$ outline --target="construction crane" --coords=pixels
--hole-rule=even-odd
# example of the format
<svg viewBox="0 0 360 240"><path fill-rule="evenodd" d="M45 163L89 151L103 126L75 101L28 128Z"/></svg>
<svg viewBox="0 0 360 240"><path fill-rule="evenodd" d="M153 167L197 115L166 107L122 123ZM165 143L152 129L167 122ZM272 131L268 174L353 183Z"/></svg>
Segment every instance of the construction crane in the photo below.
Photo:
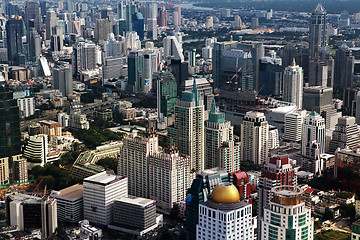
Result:
<svg viewBox="0 0 360 240"><path fill-rule="evenodd" d="M235 82L233 83L237 85L238 83L238 79L237 79L239 71L241 71L246 64L245 62L239 69L238 66L238 57L236 60L236 72L232 77L230 80L228 77L228 81L225 83L229 84L233 82L232 81L235 77Z"/></svg>
<svg viewBox="0 0 360 240"><path fill-rule="evenodd" d="M43 180L43 179L41 179L41 180L37 185L32 192L33 194L42 182Z"/></svg>

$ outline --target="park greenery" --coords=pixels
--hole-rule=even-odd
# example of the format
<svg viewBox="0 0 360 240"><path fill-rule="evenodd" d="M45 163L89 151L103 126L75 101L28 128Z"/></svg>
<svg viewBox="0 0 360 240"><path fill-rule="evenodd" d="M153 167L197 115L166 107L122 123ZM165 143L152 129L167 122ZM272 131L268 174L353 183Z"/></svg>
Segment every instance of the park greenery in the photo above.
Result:
<svg viewBox="0 0 360 240"><path fill-rule="evenodd" d="M352 234L339 231L331 230L325 230L327 231L322 231L319 233L314 235L314 240L350 240L351 235Z"/></svg>
<svg viewBox="0 0 360 240"><path fill-rule="evenodd" d="M103 167L107 170L113 170L115 174L117 171L118 160L114 158L108 158L110 157L106 158L105 158L98 160L96 164L99 165Z"/></svg>

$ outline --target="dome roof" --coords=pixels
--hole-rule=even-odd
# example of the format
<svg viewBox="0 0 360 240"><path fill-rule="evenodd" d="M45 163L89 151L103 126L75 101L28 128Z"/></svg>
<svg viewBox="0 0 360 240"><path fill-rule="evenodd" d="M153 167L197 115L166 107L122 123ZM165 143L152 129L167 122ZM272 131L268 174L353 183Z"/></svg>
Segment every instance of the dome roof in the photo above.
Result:
<svg viewBox="0 0 360 240"><path fill-rule="evenodd" d="M240 197L239 193L237 189L233 184L229 183L220 183L219 185L215 186L215 187L212 192L211 196L211 200L218 203L235 203L239 201L240 201Z"/></svg>

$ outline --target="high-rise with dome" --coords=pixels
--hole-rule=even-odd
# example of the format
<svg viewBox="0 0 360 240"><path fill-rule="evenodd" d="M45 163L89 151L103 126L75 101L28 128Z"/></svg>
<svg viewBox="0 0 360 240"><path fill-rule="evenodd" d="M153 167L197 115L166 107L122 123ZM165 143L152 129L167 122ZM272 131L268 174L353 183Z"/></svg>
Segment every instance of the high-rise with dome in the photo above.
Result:
<svg viewBox="0 0 360 240"><path fill-rule="evenodd" d="M252 212L252 205L240 200L239 192L233 184L224 182L216 186L215 187L211 194L211 198L207 201L199 205L199 221L197 225L197 229L196 240L224 239L231 240L239 239L246 240L254 240L254 230Z"/></svg>

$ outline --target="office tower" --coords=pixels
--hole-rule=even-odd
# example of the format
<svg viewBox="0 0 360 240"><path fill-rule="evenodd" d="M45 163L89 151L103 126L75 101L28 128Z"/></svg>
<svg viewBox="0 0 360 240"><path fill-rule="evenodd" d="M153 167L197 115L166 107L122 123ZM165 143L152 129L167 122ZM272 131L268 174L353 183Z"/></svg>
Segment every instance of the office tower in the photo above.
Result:
<svg viewBox="0 0 360 240"><path fill-rule="evenodd" d="M250 90L254 89L255 80L256 80L254 72L254 64L252 53L248 51L239 50L238 42L231 41L229 42L219 42L214 44L213 53L212 64L214 84L215 88L232 87L237 89L240 88L243 90Z"/></svg>
<svg viewBox="0 0 360 240"><path fill-rule="evenodd" d="M136 7L134 2L132 1L124 0L120 0L118 3L117 7L118 19L122 19L125 20L126 26L126 31L132 31L132 18L136 11Z"/></svg>
<svg viewBox="0 0 360 240"><path fill-rule="evenodd" d="M112 33L108 35L107 40L108 41L104 41L104 47L105 57L113 57L122 56L122 50L123 52L122 46L122 42L115 39L115 37L113 33Z"/></svg>
<svg viewBox="0 0 360 240"><path fill-rule="evenodd" d="M67 96L66 97L73 94L73 86L72 67L70 66L60 66L58 67L53 69L54 89L59 89L63 95L63 96Z"/></svg>
<svg viewBox="0 0 360 240"><path fill-rule="evenodd" d="M268 136L269 126L266 120L264 113L256 112L247 112L245 116L241 125L241 161L248 161L252 162L256 164L261 164L265 162L267 158L268 152Z"/></svg>
<svg viewBox="0 0 360 240"><path fill-rule="evenodd" d="M23 20L20 16L17 15L16 17L9 19L6 23L7 46L7 49L9 65L16 65L25 64L25 47L23 43L23 37L26 36L26 32L25 27Z"/></svg>
<svg viewBox="0 0 360 240"><path fill-rule="evenodd" d="M35 114L35 102L34 97L29 97L31 98L18 98L17 100L17 104L19 107L19 109L20 117L25 118L26 118Z"/></svg>
<svg viewBox="0 0 360 240"><path fill-rule="evenodd" d="M205 160L206 158L205 167L206 169L218 167L225 168L228 172L232 172L240 170L240 145L234 143L233 127L230 121L225 121L225 114L220 112L217 108L215 103L215 99L213 99L211 110L209 114L209 119L205 123Z"/></svg>
<svg viewBox="0 0 360 240"><path fill-rule="evenodd" d="M57 199L57 215L59 220L72 223L77 223L85 218L83 218L83 185L79 184L74 185L58 191L52 190L50 197Z"/></svg>
<svg viewBox="0 0 360 240"><path fill-rule="evenodd" d="M302 127L304 119L306 115L306 110L297 110L297 111L290 113L286 115L285 116L284 134L283 139L287 141L298 142L300 142L302 138Z"/></svg>
<svg viewBox="0 0 360 240"><path fill-rule="evenodd" d="M324 86L326 87L328 83L328 73L329 75L328 65L326 65L326 63L316 60L310 60L309 67L309 86Z"/></svg>
<svg viewBox="0 0 360 240"><path fill-rule="evenodd" d="M278 186L271 190L273 197L269 207L270 208L264 209L264 218L260 222L258 239L313 239L314 231L314 224L311 215L311 209L307 208L301 197L304 192L301 188L294 186Z"/></svg>
<svg viewBox="0 0 360 240"><path fill-rule="evenodd" d="M16 155L21 153L21 145L22 145L21 141L20 128L19 109L17 105L17 100L13 98L13 93L6 87L0 87L0 158L5 157Z"/></svg>
<svg viewBox="0 0 360 240"><path fill-rule="evenodd" d="M251 45L251 53L253 64L253 87L257 92L259 89L259 73L260 67L259 63L261 58L263 58L265 55L265 49L263 43L256 43ZM245 49L249 47L245 45Z"/></svg>
<svg viewBox="0 0 360 240"><path fill-rule="evenodd" d="M57 15L53 9L49 9L46 14L46 21L45 19L46 26L46 39L49 40L50 40L52 35L53 35L53 28L58 25L58 20Z"/></svg>
<svg viewBox="0 0 360 240"><path fill-rule="evenodd" d="M176 11L174 11L172 15L173 24L175 27L179 26L178 17L178 12Z"/></svg>
<svg viewBox="0 0 360 240"><path fill-rule="evenodd" d="M57 201L54 199L49 198L49 196L44 196L41 200L41 218L42 226L41 230L42 234L42 237L46 238L54 234L58 226L57 221Z"/></svg>
<svg viewBox="0 0 360 240"><path fill-rule="evenodd" d="M196 85L195 80L194 81L193 87L192 91L183 91L181 99L178 99L175 108L175 119L174 126L169 129L169 135L174 139L176 147L178 148L180 153L189 156L191 161L191 170L198 172L204 170L205 150L204 121L205 113L204 104Z"/></svg>
<svg viewBox="0 0 360 240"><path fill-rule="evenodd" d="M234 18L234 29L241 30L242 28L242 21L239 15L235 15Z"/></svg>
<svg viewBox="0 0 360 240"><path fill-rule="evenodd" d="M175 107L177 99L177 87L176 80L172 73L167 71L161 71L157 77L156 87L157 91L157 112L158 116L160 119L165 118L174 117L175 113Z"/></svg>
<svg viewBox="0 0 360 240"><path fill-rule="evenodd" d="M310 142L315 141L320 144L320 154L323 154L325 151L325 121L317 112L313 111L305 117L303 125L302 136L302 155L306 156L306 145Z"/></svg>
<svg viewBox="0 0 360 240"><path fill-rule="evenodd" d="M32 27L34 27L38 33L39 32L41 31L41 12L39 2L33 1L27 1L25 7L25 23L26 27L28 30ZM33 22L34 26L29 26L29 25L31 21Z"/></svg>
<svg viewBox="0 0 360 240"><path fill-rule="evenodd" d="M137 51L135 52L131 52L128 56L128 86L129 91L134 92L132 93L137 93L142 91L145 84L144 77L144 55L142 51Z"/></svg>
<svg viewBox="0 0 360 240"><path fill-rule="evenodd" d="M177 19L178 25L182 25L182 18L181 9L181 5L177 5L176 7L175 5L174 11L177 12Z"/></svg>
<svg viewBox="0 0 360 240"><path fill-rule="evenodd" d="M337 148L344 149L345 147L349 147L351 149L358 146L360 142L359 134L359 130L357 129L357 125L355 121L355 117L347 116L343 116L338 119L338 124L336 124L335 129L332 134L332 139L330 140L329 151L334 154Z"/></svg>
<svg viewBox="0 0 360 240"><path fill-rule="evenodd" d="M276 56L274 52L274 55L270 57L263 57L259 59L259 81L258 90L260 95L267 96L279 96L283 89L283 78L282 63L282 59L277 57Z"/></svg>
<svg viewBox="0 0 360 240"><path fill-rule="evenodd" d="M126 61L127 60L125 57L121 57L117 56L119 57L105 57L104 59L104 63L102 67L102 75L103 85L111 85L116 86L116 81L122 77L128 76L127 75L127 67L125 67Z"/></svg>
<svg viewBox="0 0 360 240"><path fill-rule="evenodd" d="M326 65L328 70L327 81L327 87L333 87L334 80L334 76L335 62L329 50L329 47L324 47L320 49L320 62L321 62Z"/></svg>
<svg viewBox="0 0 360 240"><path fill-rule="evenodd" d="M269 126L269 136L268 138L269 150L278 148L280 146L279 141L279 133L277 127L270 125Z"/></svg>
<svg viewBox="0 0 360 240"><path fill-rule="evenodd" d="M51 37L51 41L50 46L52 51L55 53L61 52L63 49L63 32L61 27L57 26L56 25L53 29L53 35Z"/></svg>
<svg viewBox="0 0 360 240"><path fill-rule="evenodd" d="M39 134L41 135L30 136L25 140L26 142L23 156L28 159L40 160L41 166L44 166L47 162L49 151L49 144L48 135L43 134Z"/></svg>
<svg viewBox="0 0 360 240"><path fill-rule="evenodd" d="M175 60L180 60L182 63L184 60L184 58L182 46L179 42L175 36L168 36L163 39L164 52L164 56L165 58L170 57Z"/></svg>
<svg viewBox="0 0 360 240"><path fill-rule="evenodd" d="M177 91L178 96L181 96L181 88L189 77L188 68L188 64L185 62L183 62L180 60L171 59L170 61L170 65L169 66L176 80L177 84Z"/></svg>
<svg viewBox="0 0 360 240"><path fill-rule="evenodd" d="M258 195L259 199L258 204L258 215L261 220L264 216L265 210L263 209L268 209L270 205L271 193L271 188L283 185L297 186L297 171L294 166L295 162L286 155L273 155L268 157L265 165L262 170L261 177L259 178Z"/></svg>
<svg viewBox="0 0 360 240"><path fill-rule="evenodd" d="M185 225L187 240L192 240L196 239L196 233L197 225L199 222L199 205L204 202L208 201L209 196L215 187L217 185L223 182L229 182L227 170L219 168L215 168L213 169L208 169L196 175L196 179L193 180L191 187L188 191L186 201L186 220Z"/></svg>
<svg viewBox="0 0 360 240"><path fill-rule="evenodd" d="M238 191L234 185L230 183L221 183L215 187L211 194L211 199L199 205L199 224L197 224L196 238L197 240L214 239L243 239L254 240L254 229L252 215L252 205L243 201L240 201L240 196Z"/></svg>
<svg viewBox="0 0 360 240"><path fill-rule="evenodd" d="M285 67L283 79L284 84L283 95L283 100L292 103L296 104L297 107L301 109L302 108L303 96L303 71L301 67L297 65L296 66L295 58L292 64L292 65L286 68Z"/></svg>
<svg viewBox="0 0 360 240"><path fill-rule="evenodd" d="M11 157L0 157L0 184L6 184L10 183L9 166L9 158Z"/></svg>
<svg viewBox="0 0 360 240"><path fill-rule="evenodd" d="M205 28L208 29L212 29L213 27L213 21L214 23L213 18L212 16L207 16L205 22Z"/></svg>
<svg viewBox="0 0 360 240"><path fill-rule="evenodd" d="M141 41L144 40L144 18L143 16L140 12L136 12L133 17L133 21L132 22L133 26L132 27L133 31L136 31Z"/></svg>
<svg viewBox="0 0 360 240"><path fill-rule="evenodd" d="M40 56L41 54L41 38L39 34L36 30L35 28L30 28L28 34L28 43L29 47L28 54L28 60L32 61L36 61Z"/></svg>
<svg viewBox="0 0 360 240"><path fill-rule="evenodd" d="M213 89L210 82L205 78L190 78L189 80L185 80L181 87L181 91L191 91L193 87L194 80L195 80L197 88L200 93L202 99L203 99L205 106L206 110L210 112L211 108L214 97Z"/></svg>
<svg viewBox="0 0 360 240"><path fill-rule="evenodd" d="M189 64L191 67L195 67L196 65L196 49L194 49L190 51L189 54Z"/></svg>
<svg viewBox="0 0 360 240"><path fill-rule="evenodd" d="M118 19L122 19L126 20L125 10L126 2L124 0L120 0L117 4L117 9Z"/></svg>
<svg viewBox="0 0 360 240"><path fill-rule="evenodd" d="M40 10L41 16L45 16L46 14L47 6L46 8L47 2L45 0L41 0L40 3Z"/></svg>
<svg viewBox="0 0 360 240"><path fill-rule="evenodd" d="M280 55L283 61L283 65L284 67L289 66L292 64L294 57L296 61L303 69L305 83L308 78L309 70L309 48L304 45L304 44L300 45L296 45L293 43L287 45L280 51Z"/></svg>
<svg viewBox="0 0 360 240"><path fill-rule="evenodd" d="M113 17L113 13L111 7L106 7L108 8L101 9L100 14L101 19L106 19L111 20Z"/></svg>
<svg viewBox="0 0 360 240"><path fill-rule="evenodd" d="M149 189L149 198L155 200L156 200L156 206L158 210L163 213L169 214L175 203L179 204L180 202L185 200L187 190L191 185L193 178L191 172L190 158L181 156L178 151L171 146L169 149L162 153L154 153L149 156L149 171L148 175Z"/></svg>
<svg viewBox="0 0 360 240"><path fill-rule="evenodd" d="M147 33L148 35L146 36L152 40L157 40L158 36L158 32L157 19L155 18L151 18L153 19L148 19L148 25Z"/></svg>
<svg viewBox="0 0 360 240"><path fill-rule="evenodd" d="M157 20L158 22L159 27L166 27L167 25L167 12L164 6L162 7L161 8L159 12Z"/></svg>
<svg viewBox="0 0 360 240"><path fill-rule="evenodd" d="M97 66L97 58L96 60L97 52L97 46L93 43L83 42L79 42L74 50L75 54L76 66L74 69L78 72L82 71L83 70L92 70L96 68Z"/></svg>
<svg viewBox="0 0 360 240"><path fill-rule="evenodd" d="M84 218L94 223L98 224L107 225L111 223L113 219L113 207L115 200L119 199L119 198L128 196L128 177L123 177L116 175L110 174L105 171L86 178L83 181L83 200Z"/></svg>
<svg viewBox="0 0 360 240"><path fill-rule="evenodd" d="M207 47L203 47L202 50L202 57L204 60L208 60L212 59L212 47L208 46Z"/></svg>
<svg viewBox="0 0 360 240"><path fill-rule="evenodd" d="M108 36L112 31L112 29L111 22L107 19L97 19L96 22L95 34L95 38L101 45L103 42L103 41L107 40Z"/></svg>
<svg viewBox="0 0 360 240"><path fill-rule="evenodd" d="M336 51L335 60L334 81L334 90L337 91L341 91L346 88L348 87L352 87L353 86L354 64L355 58L356 57L352 56L352 52L346 44L344 44Z"/></svg>
<svg viewBox="0 0 360 240"><path fill-rule="evenodd" d="M328 30L327 15L326 11L322 5L323 4L319 3L311 15L310 22L309 44L310 52L310 60L319 58L319 53L321 48L326 47L328 44Z"/></svg>
<svg viewBox="0 0 360 240"><path fill-rule="evenodd" d="M315 86L311 87L304 87L303 90L303 109L310 111L314 111L318 113L325 119L326 127L326 128L330 128L330 119L335 113L336 115L336 110L333 105L332 102L333 92L332 88L319 86Z"/></svg>
<svg viewBox="0 0 360 240"><path fill-rule="evenodd" d="M128 184L129 194L134 196L141 197L145 197L145 198L149 196L148 177L148 159L151 154L159 153L158 141L158 137L150 128L147 133L142 136L137 134L136 132L132 132L129 136L125 137L123 141L123 147L120 154L118 168L118 174L129 177Z"/></svg>
<svg viewBox="0 0 360 240"><path fill-rule="evenodd" d="M114 222L115 226L117 225L121 226L126 229L137 230L146 230L153 227L157 225L156 202L150 199L142 198L131 196L122 197L118 199L114 202Z"/></svg>
<svg viewBox="0 0 360 240"><path fill-rule="evenodd" d="M251 29L256 29L259 25L259 19L256 17L252 17L251 20Z"/></svg>
<svg viewBox="0 0 360 240"><path fill-rule="evenodd" d="M22 154L20 154L12 157L12 164L13 164L12 168L12 172L11 181L17 183L23 183L28 181L28 175L27 162L26 158L24 158Z"/></svg>

